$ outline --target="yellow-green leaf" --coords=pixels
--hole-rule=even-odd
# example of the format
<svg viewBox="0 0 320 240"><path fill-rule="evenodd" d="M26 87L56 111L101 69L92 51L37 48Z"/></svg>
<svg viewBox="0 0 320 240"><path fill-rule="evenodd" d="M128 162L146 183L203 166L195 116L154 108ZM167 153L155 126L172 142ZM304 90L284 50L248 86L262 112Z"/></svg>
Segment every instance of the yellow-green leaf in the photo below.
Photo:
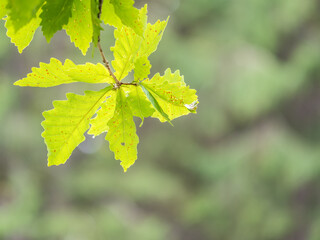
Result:
<svg viewBox="0 0 320 240"><path fill-rule="evenodd" d="M35 87L49 87L56 86L62 84L71 83L75 81L71 78L65 73L65 70L76 66L72 61L67 59L63 65L60 61L52 57L49 64L43 63L39 63L40 67L38 68L33 67L32 72L27 75L27 77L22 79L15 82L14 85L22 86Z"/></svg>
<svg viewBox="0 0 320 240"><path fill-rule="evenodd" d="M6 19L5 27L7 28L7 35L11 40L11 42L15 44L17 46L19 53L23 53L21 52L29 45L32 40L35 33L35 32L40 25L41 20L39 16L41 12L41 9L39 9L36 17L32 18L29 22L29 23L23 26L16 31L14 27L14 22L13 24L12 19L9 15Z"/></svg>
<svg viewBox="0 0 320 240"><path fill-rule="evenodd" d="M8 0L0 0L0 20L7 14L7 10L6 5L7 7Z"/></svg>
<svg viewBox="0 0 320 240"><path fill-rule="evenodd" d="M26 78L21 79L14 83L14 85L22 86L37 87L49 87L76 82L97 83L107 83L113 81L109 74L104 67L100 64L95 65L90 63L83 65L75 65L71 60L67 59L63 65L59 60L52 57L49 64L41 63L39 68L32 68L32 72L28 74Z"/></svg>
<svg viewBox="0 0 320 240"><path fill-rule="evenodd" d="M134 60L139 49L139 47L143 39L130 28L124 26L121 30L117 29L113 32L116 39L116 45L110 49L114 54L114 60L112 61L112 65L115 70L115 75L120 81L127 76L129 72L133 69L134 65Z"/></svg>
<svg viewBox="0 0 320 240"><path fill-rule="evenodd" d="M144 120L144 118L150 117L154 112L155 111L150 102L142 90L140 86L133 85L129 85L125 88L128 89L127 95L128 93L127 101L133 115L142 119L142 124Z"/></svg>
<svg viewBox="0 0 320 240"><path fill-rule="evenodd" d="M144 40L139 51L139 56L147 55L148 56L154 52L157 48L159 43L162 38L163 34L168 22L169 18L168 17L166 21L162 21L158 20L155 24L152 24L148 23L146 29L144 33Z"/></svg>
<svg viewBox="0 0 320 240"><path fill-rule="evenodd" d="M75 81L79 82L96 83L107 83L111 84L114 83L114 79L109 75L111 74L107 71L106 67L99 63L97 64L87 63L83 65L77 65L74 67L69 69L65 69L64 72Z"/></svg>
<svg viewBox="0 0 320 240"><path fill-rule="evenodd" d="M116 91L112 90L114 91L109 91L109 95L106 100L101 106L101 108L97 111L97 115L96 117L91 119L90 122L91 127L90 128L88 132L88 134L92 135L97 136L109 130L108 121L113 117L115 109L116 103Z"/></svg>
<svg viewBox="0 0 320 240"><path fill-rule="evenodd" d="M156 99L163 110L168 116L170 120L191 113L187 106L196 102L197 102L197 98L196 91L190 88L183 82L183 77L178 74L178 72L172 74L170 70L167 70L166 74L163 76L156 74L151 80L147 80L142 83L144 87L148 89ZM155 112L152 117L160 118L158 119L163 122L167 120L159 113L159 112Z"/></svg>
<svg viewBox="0 0 320 240"><path fill-rule="evenodd" d="M45 119L42 123L44 130L42 134L48 149L48 166L55 165L64 164L70 156L73 151L81 142L85 140L84 133L89 127L89 120L105 100L108 95L108 92L112 89L112 85L106 88L97 92L93 91L86 91L84 96L71 93L67 93L67 101L54 101L53 103L54 109L44 112L43 115Z"/></svg>
<svg viewBox="0 0 320 240"><path fill-rule="evenodd" d="M101 19L105 22L103 23L108 24L117 28L121 28L123 24L122 24L121 20L115 12L114 5L110 3L110 0L104 0L103 2L101 14Z"/></svg>
<svg viewBox="0 0 320 240"><path fill-rule="evenodd" d="M134 63L134 82L137 82L142 80L146 78L147 78L150 73L151 65L146 55L143 56L138 58L137 58Z"/></svg>
<svg viewBox="0 0 320 240"><path fill-rule="evenodd" d="M24 26L28 24L31 20L31 19L35 17L37 12L43 3L44 0L6 0L4 1L2 0L2 4L0 6L1 8L7 1L6 10L6 14L10 17L15 31L17 31Z"/></svg>
<svg viewBox="0 0 320 240"><path fill-rule="evenodd" d="M134 2L133 0L125 0L127 1L119 0L110 0L110 3L114 6L114 10L115 12L121 20L123 24L133 29L138 35L143 36L144 27L143 24L142 20L139 16L139 10L133 6Z"/></svg>
<svg viewBox="0 0 320 240"><path fill-rule="evenodd" d="M176 82L181 83L182 86L186 86L185 82L184 81L184 76L182 75L180 75L180 71L178 70L177 70L173 73L172 73L170 68L169 68L165 70L165 74L162 76L161 77L159 73L157 73L152 77L153 78L147 81L150 83L161 83L165 78L165 82L166 81L170 83L174 83Z"/></svg>
<svg viewBox="0 0 320 240"><path fill-rule="evenodd" d="M144 26L145 28L143 21L145 20L141 18L139 14L139 10L133 6L134 2L133 0L121 1L123 0L104 0L103 2L102 9L101 18L105 23L120 29L124 25L128 27L133 29L136 34L143 36Z"/></svg>
<svg viewBox="0 0 320 240"><path fill-rule="evenodd" d="M71 42L74 42L75 46L79 48L84 56L89 48L92 40L93 30L91 15L91 0L77 0L73 1L72 12L72 16L69 20L67 25L63 28L67 31L66 32L70 37Z"/></svg>
<svg viewBox="0 0 320 240"><path fill-rule="evenodd" d="M131 70L135 67L137 67L136 73L136 77L135 82L139 78L146 78L148 73L151 66L148 60L149 55L155 51L162 37L165 28L167 24L168 18L166 21L162 21L158 20L155 24L148 24L144 26L143 38L136 34L134 30L125 26L120 29L115 30L114 34L116 41L115 46L111 48L114 54L114 61L112 61L112 67L116 70L115 74L118 79L121 80L126 77ZM145 20L141 22L146 23L146 17L144 17L146 13L146 9L144 7L140 12L141 19L145 19Z"/></svg>
<svg viewBox="0 0 320 240"><path fill-rule="evenodd" d="M131 70L132 70L134 66L134 62L143 39L138 35L133 31L135 30L125 26L120 29L116 29L114 32L115 40L116 38L115 46L110 48L114 55L114 60L112 61L112 65L115 70L115 76L120 80L126 77ZM140 15L143 20L143 23L146 24L146 11L147 13L146 7L140 10Z"/></svg>
<svg viewBox="0 0 320 240"><path fill-rule="evenodd" d="M143 91L150 102L154 108L155 109L157 110L159 114L163 117L163 119L167 121L173 126L167 114L163 111L162 107L161 107L156 99L148 89L144 87L145 86L141 83L140 82L140 86Z"/></svg>
<svg viewBox="0 0 320 240"><path fill-rule="evenodd" d="M108 140L110 149L115 155L115 159L121 160L121 164L125 172L134 162L137 158L137 146L139 139L136 133L136 128L135 124L133 120L133 116L124 93L121 88L117 90L116 108L113 117L108 121L109 130L106 136L106 140Z"/></svg>

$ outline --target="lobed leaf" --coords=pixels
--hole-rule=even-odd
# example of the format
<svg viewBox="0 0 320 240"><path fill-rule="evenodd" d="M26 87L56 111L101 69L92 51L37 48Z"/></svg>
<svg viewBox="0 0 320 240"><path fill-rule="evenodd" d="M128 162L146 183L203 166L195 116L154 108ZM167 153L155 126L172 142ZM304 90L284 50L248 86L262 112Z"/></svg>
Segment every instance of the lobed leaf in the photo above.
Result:
<svg viewBox="0 0 320 240"><path fill-rule="evenodd" d="M141 82L140 85L143 91L150 102L153 106L163 118L163 120L164 118L166 122L167 121L172 125L168 116L163 110L162 107L161 107L156 99L150 91L146 88L144 86Z"/></svg>
<svg viewBox="0 0 320 240"><path fill-rule="evenodd" d="M116 14L121 20L122 23L127 26L131 28L135 31L135 33L141 36L143 36L144 26L143 20L139 17L139 10L133 6L134 2L133 0L125 0L127 1L121 0L110 0L110 3L114 6L114 10Z"/></svg>
<svg viewBox="0 0 320 240"><path fill-rule="evenodd" d="M178 72L172 74L171 70L167 70L165 75L161 76L157 73L151 80L147 80L141 83L154 97L156 99L163 110L168 116L170 120L191 113L187 106L193 104L198 101L195 90L189 88L183 81L183 77L178 74ZM159 118L160 122L168 121L159 111L154 113L152 117Z"/></svg>
<svg viewBox="0 0 320 240"><path fill-rule="evenodd" d="M106 140L108 140L110 149L115 155L115 159L120 160L123 168L125 172L134 163L137 158L137 146L139 139L136 133L136 129L135 124L133 120L133 116L124 93L121 88L117 90L116 107L113 117L108 121L109 130L106 136Z"/></svg>
<svg viewBox="0 0 320 240"><path fill-rule="evenodd" d="M27 77L22 79L15 82L14 85L22 86L35 87L50 87L74 82L72 78L71 78L65 73L65 69L72 68L76 66L72 61L67 59L63 66L60 61L52 57L49 64L43 63L39 63L40 67L38 68L33 67L32 72L27 75Z"/></svg>
<svg viewBox="0 0 320 240"><path fill-rule="evenodd" d="M165 79L165 81L169 82L170 83L179 83L183 86L186 86L184 79L184 76L181 76L179 70L177 70L173 73L172 73L170 68L168 68L167 70L166 68L164 75L162 76L161 77L159 73L156 73L153 77L153 78L148 80L149 83L159 83Z"/></svg>
<svg viewBox="0 0 320 240"><path fill-rule="evenodd" d="M17 46L19 53L23 53L21 52L29 45L32 40L35 33L35 32L40 25L41 19L39 18L40 12L41 14L41 9L39 9L36 17L31 19L27 24L20 28L16 31L14 26L14 22L12 21L12 17L8 16L6 19L5 27L7 28L7 35L11 40L11 42L15 44Z"/></svg>
<svg viewBox="0 0 320 240"><path fill-rule="evenodd" d="M97 64L87 63L83 65L76 65L72 68L67 69L66 67L64 71L64 72L75 81L79 82L96 83L107 83L111 84L114 83L114 79L112 78L110 74L107 70L106 67L99 63Z"/></svg>
<svg viewBox="0 0 320 240"><path fill-rule="evenodd" d="M133 85L129 85L125 87L127 87L128 91L127 101L133 115L142 119L142 121L141 125L143 124L144 118L151 117L154 112L155 111L150 102L143 91L140 86Z"/></svg>
<svg viewBox="0 0 320 240"><path fill-rule="evenodd" d="M55 165L64 164L70 156L72 152L81 142L85 140L84 133L89 127L89 120L105 100L109 92L113 88L110 86L97 92L93 91L86 91L84 96L71 93L67 93L67 101L54 101L53 103L54 109L44 112L43 115L45 119L42 123L44 130L42 134L48 149L48 166Z"/></svg>
<svg viewBox="0 0 320 240"><path fill-rule="evenodd" d="M170 68L168 68L168 70L167 68L163 77L167 81L170 83L178 82L181 83L182 86L186 86L185 82L184 81L184 76L182 76L181 77L180 72L181 71L177 70L173 73L172 73ZM156 82L158 81L158 77L154 77L150 80Z"/></svg>
<svg viewBox="0 0 320 240"><path fill-rule="evenodd" d="M115 12L115 10L114 5L110 3L110 0L104 0L103 2L101 14L101 19L105 22L103 23L108 24L117 28L121 28L123 24L121 21L121 20Z"/></svg>
<svg viewBox="0 0 320 240"><path fill-rule="evenodd" d="M74 0L72 8L72 16L69 20L67 25L63 27L66 31L66 32L70 37L70 42L74 42L75 46L79 48L84 56L89 48L92 40L93 34L93 25L91 15L92 14L91 7L91 0Z"/></svg>
<svg viewBox="0 0 320 240"><path fill-rule="evenodd" d="M143 56L144 55L148 56L152 54L157 49L158 45L162 38L165 28L166 28L169 17L168 17L166 21L162 21L158 20L155 24L152 24L148 23L146 29L144 33L144 40L141 45L140 51L139 52L139 56Z"/></svg>
<svg viewBox="0 0 320 240"><path fill-rule="evenodd" d="M126 77L133 68L137 67L136 73L136 77L135 81L141 78L146 78L151 66L148 60L149 55L155 51L161 39L168 20L164 21L158 21L154 24L147 24L144 30L143 37L141 37L134 32L131 28L125 27L115 30L114 34L116 39L115 46L110 49L114 54L114 61L112 61L112 65L116 72L115 73L116 77L120 80ZM140 9L140 15L142 19L145 19L142 23L146 24L146 17L144 17L146 13L146 9Z"/></svg>
<svg viewBox="0 0 320 240"><path fill-rule="evenodd" d="M109 121L113 116L115 111L116 101L116 91L110 91L108 97L105 102L101 105L101 108L97 111L97 115L96 117L91 119L90 122L91 127L90 128L88 132L88 134L92 135L97 136L103 133L103 132L107 132L109 129L108 123Z"/></svg>
<svg viewBox="0 0 320 240"><path fill-rule="evenodd" d="M147 78L150 73L151 65L146 55L143 56L138 58L137 58L134 63L134 82L138 82L142 80Z"/></svg>
<svg viewBox="0 0 320 240"><path fill-rule="evenodd" d="M134 2L133 0L129 0L125 1L121 0L104 0L102 8L101 18L105 23L120 29L124 25L128 27L133 29L136 34L143 36L144 26L145 28L144 20L140 17L138 9L133 6Z"/></svg>
<svg viewBox="0 0 320 240"><path fill-rule="evenodd" d="M0 0L0 19L1 19L6 15L8 10L7 9L8 0Z"/></svg>
<svg viewBox="0 0 320 240"><path fill-rule="evenodd" d="M134 65L134 61L137 55L139 49L143 40L140 36L135 33L133 29L124 26L120 29L116 29L114 32L115 40L116 38L115 46L110 48L112 52L113 50L114 56L114 60L112 61L112 65L115 70L115 76L120 80L127 76L129 72L133 69ZM141 19L144 19L144 24L146 24L146 15L147 11L146 7L140 10Z"/></svg>
<svg viewBox="0 0 320 240"><path fill-rule="evenodd" d="M115 70L115 75L117 79L121 80L127 76L129 72L133 69L134 65L134 59L139 49L139 46L142 40L142 38L135 34L133 30L127 27L124 27L120 30L117 29L113 32L116 39L116 45L110 49L114 54L114 60L112 61L112 65Z"/></svg>
<svg viewBox="0 0 320 240"><path fill-rule="evenodd" d="M18 31L21 28L26 25L35 17L38 10L41 6L43 4L44 0L9 0L11 1L5 0L7 1L3 1L0 7L4 7L2 6L7 2L6 10L0 10L6 13L11 18L12 24L14 31ZM1 15L3 15L2 12Z"/></svg>
<svg viewBox="0 0 320 240"><path fill-rule="evenodd" d="M69 18L71 17L72 11L73 1L75 0L53 0L49 1L46 1L46 2L42 8L43 12L41 13L40 18L42 19L41 23L43 34L46 38L49 43L51 39L54 34L59 30L61 30L64 25L68 24ZM74 1L78 1L80 0L76 0Z"/></svg>
<svg viewBox="0 0 320 240"><path fill-rule="evenodd" d="M90 63L83 65L75 65L71 60L67 59L63 65L60 61L52 57L49 64L41 63L39 68L32 68L32 72L27 75L27 77L22 79L15 82L14 85L22 86L37 87L49 87L76 82L97 83L109 83L113 81L106 69L100 64L95 65Z"/></svg>

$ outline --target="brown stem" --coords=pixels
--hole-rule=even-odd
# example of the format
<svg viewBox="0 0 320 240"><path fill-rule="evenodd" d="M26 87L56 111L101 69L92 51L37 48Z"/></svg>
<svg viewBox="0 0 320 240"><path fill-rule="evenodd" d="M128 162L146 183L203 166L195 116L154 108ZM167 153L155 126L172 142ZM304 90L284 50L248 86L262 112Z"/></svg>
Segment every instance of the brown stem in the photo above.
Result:
<svg viewBox="0 0 320 240"><path fill-rule="evenodd" d="M101 12L102 8L103 0L99 0L99 8L98 17L100 20Z"/></svg>
<svg viewBox="0 0 320 240"><path fill-rule="evenodd" d="M103 62L104 63L106 67L109 72L109 73L113 78L115 80L116 84L121 85L120 81L119 81L113 73L110 67L109 63L105 57L105 56L101 47L100 43L100 39L99 37L97 45L102 58Z"/></svg>
<svg viewBox="0 0 320 240"><path fill-rule="evenodd" d="M104 54L100 44L100 34L98 37L98 41L97 45L102 58L103 62L104 63L106 67L109 72L110 76L112 76L112 77L115 81L117 85L121 85L120 81L118 80L112 71L110 67L109 63ZM99 7L98 18L100 19L101 12L103 1L104 0L99 0Z"/></svg>
<svg viewBox="0 0 320 240"><path fill-rule="evenodd" d="M128 83L120 82L120 85L133 85L137 86L139 84L135 83Z"/></svg>
<svg viewBox="0 0 320 240"><path fill-rule="evenodd" d="M116 84L116 87L120 87L122 85L138 85L135 83L124 83L119 81L114 74L111 69L108 61L105 56L101 47L100 40L100 34L98 37L98 41L97 46L101 55L103 62L105 65L110 75L114 80ZM99 8L98 17L100 20L102 6L103 2L103 0L99 0Z"/></svg>

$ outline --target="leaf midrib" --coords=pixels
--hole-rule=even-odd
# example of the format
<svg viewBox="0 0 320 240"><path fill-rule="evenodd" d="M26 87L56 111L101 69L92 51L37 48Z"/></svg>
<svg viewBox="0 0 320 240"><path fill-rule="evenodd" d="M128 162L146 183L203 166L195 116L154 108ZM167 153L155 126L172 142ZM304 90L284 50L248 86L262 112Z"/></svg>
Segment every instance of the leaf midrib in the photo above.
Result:
<svg viewBox="0 0 320 240"><path fill-rule="evenodd" d="M61 152L67 144L72 136L73 136L74 132L78 129L79 126L92 110L100 101L112 88L112 86L110 86L95 103L87 112L87 113L83 115L83 116L80 120L76 125L72 131L62 145L59 149L59 150L56 155L53 159L52 161L57 159L59 156ZM67 160L68 159L64 160L67 161Z"/></svg>
<svg viewBox="0 0 320 240"><path fill-rule="evenodd" d="M157 91L156 91L146 84L143 84L144 88L145 87L150 91L157 95L160 99L173 105L179 107L185 107L183 104L183 106L179 104L176 104L170 101L167 101L169 100L161 95L159 95Z"/></svg>

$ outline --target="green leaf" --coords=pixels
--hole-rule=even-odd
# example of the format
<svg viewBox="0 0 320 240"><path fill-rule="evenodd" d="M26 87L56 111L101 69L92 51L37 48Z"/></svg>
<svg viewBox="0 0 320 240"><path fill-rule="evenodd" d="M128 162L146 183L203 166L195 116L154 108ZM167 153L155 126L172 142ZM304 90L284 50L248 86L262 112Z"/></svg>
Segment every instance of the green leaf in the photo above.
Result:
<svg viewBox="0 0 320 240"><path fill-rule="evenodd" d="M108 121L113 117L115 109L116 103L116 91L109 91L109 96L106 100L101 106L101 108L97 111L97 115L96 117L91 119L90 122L91 127L90 128L88 132L88 134L92 135L97 136L109 130Z"/></svg>
<svg viewBox="0 0 320 240"><path fill-rule="evenodd" d="M128 27L133 29L136 34L143 36L143 32L145 27L144 19L140 17L138 9L133 6L134 2L133 0L124 1L120 0L104 0L103 2L102 9L101 18L105 23L120 29L124 25Z"/></svg>
<svg viewBox="0 0 320 240"><path fill-rule="evenodd" d="M7 10L6 6L7 7L8 0L0 0L0 20L6 15L8 10Z"/></svg>
<svg viewBox="0 0 320 240"><path fill-rule="evenodd" d="M146 89L142 83L140 83L140 85L143 91L150 102L153 106L163 118L164 119L170 123L172 125L168 116L163 110L161 106L159 104L155 97L151 94L147 88Z"/></svg>
<svg viewBox="0 0 320 240"><path fill-rule="evenodd" d="M127 27L123 27L114 31L116 41L115 46L110 49L114 54L114 61L112 61L112 65L115 70L115 74L118 79L121 80L126 77L131 70L135 67L138 67L136 71L144 78L149 71L151 66L147 59L149 55L155 51L162 37L165 28L167 24L167 21L158 21L154 24L147 24L147 25L144 31L143 38L136 34L133 29ZM140 12L141 19L145 19L143 22L145 25L146 21L146 17L144 17L146 13L146 9L144 7ZM141 76L135 75L139 78ZM145 67L142 65L145 63Z"/></svg>
<svg viewBox="0 0 320 240"><path fill-rule="evenodd" d="M129 72L133 69L134 65L134 61L137 55L139 49L143 40L140 36L135 33L133 29L124 26L120 29L116 29L114 32L115 40L116 38L115 46L110 48L112 52L113 50L114 56L114 60L112 61L112 65L115 70L115 76L120 80L127 76ZM146 12L147 12L146 8L141 8L140 13L141 19L144 19L144 23L146 23Z"/></svg>
<svg viewBox="0 0 320 240"><path fill-rule="evenodd" d="M70 37L71 42L74 42L75 46L79 48L84 56L87 52L87 51L90 46L92 40L96 46L97 44L100 33L102 29L100 25L101 21L98 17L99 10L98 5L99 5L97 0L77 0L73 1L72 12L72 16L69 20L68 24L64 28L66 32Z"/></svg>
<svg viewBox="0 0 320 240"><path fill-rule="evenodd" d="M117 90L116 108L113 117L108 121L109 130L106 136L106 140L108 140L110 149L115 155L115 159L121 160L121 164L125 172L134 163L137 158L137 146L139 139L136 133L136 128L135 124L133 120L133 116L124 93L121 88Z"/></svg>
<svg viewBox="0 0 320 240"><path fill-rule="evenodd" d="M28 74L26 78L21 79L14 83L14 85L22 86L37 87L49 87L76 82L97 83L109 83L113 81L106 69L100 64L95 65L90 63L83 65L75 65L71 60L67 59L63 65L60 61L52 57L49 64L44 63L40 63L40 68L32 68L32 72Z"/></svg>
<svg viewBox="0 0 320 240"><path fill-rule="evenodd" d="M65 68L64 72L75 81L77 82L98 83L107 83L111 84L114 83L114 79L112 78L110 74L107 70L105 66L99 63L97 64L87 63L83 65L75 65L75 67L69 69Z"/></svg>
<svg viewBox="0 0 320 240"><path fill-rule="evenodd" d="M134 65L134 59L139 49L140 44L143 39L137 35L132 29L124 26L121 30L115 29L114 34L116 41L115 46L110 49L114 54L114 60L112 61L112 65L115 70L115 75L117 79L121 80L127 76L129 72L133 69Z"/></svg>
<svg viewBox="0 0 320 240"><path fill-rule="evenodd" d="M63 25L67 24L72 13L73 0L52 0L50 1L46 1L45 5L42 7L43 11L40 16L42 20L41 23L43 34L46 38L49 43L52 37L57 31L62 29ZM74 1L78 1L80 0L76 0Z"/></svg>
<svg viewBox="0 0 320 240"><path fill-rule="evenodd" d="M185 83L182 76L180 76L178 72L172 74L170 69L168 69L165 75L161 76L157 73L151 80L147 80L141 83L154 97L156 99L163 110L168 116L170 120L191 113L187 106L194 104L198 101L195 90L189 88ZM168 121L159 111L154 113L152 117L159 118L160 121Z"/></svg>
<svg viewBox="0 0 320 240"><path fill-rule="evenodd" d="M121 20L123 24L133 29L138 35L143 36L144 26L144 24L139 16L139 10L137 9L133 6L134 2L133 0L125 0L127 1L119 0L110 0L110 3L114 6L114 10L117 15Z"/></svg>
<svg viewBox="0 0 320 240"><path fill-rule="evenodd" d="M123 24L121 21L121 20L115 12L114 5L110 3L110 0L104 0L103 2L101 14L101 19L105 22L103 23L108 24L117 28L121 28Z"/></svg>
<svg viewBox="0 0 320 240"><path fill-rule="evenodd" d="M73 1L72 12L72 16L69 20L68 24L64 27L67 33L70 37L71 42L74 42L75 46L79 48L84 56L89 48L92 40L93 34L93 25L91 15L92 14L91 9L91 0L83 0L81 1L77 0Z"/></svg>
<svg viewBox="0 0 320 240"><path fill-rule="evenodd" d="M166 21L162 21L158 20L155 24L152 24L148 23L146 29L144 33L144 40L142 43L141 48L139 52L139 56L143 56L144 55L148 56L152 54L157 48L159 43L162 38L165 28L166 28L169 17L168 17Z"/></svg>
<svg viewBox="0 0 320 240"><path fill-rule="evenodd" d="M146 78L147 78L150 73L151 65L146 55L143 56L138 58L137 58L134 63L134 82L137 82L142 80Z"/></svg>
<svg viewBox="0 0 320 240"><path fill-rule="evenodd" d="M140 86L133 85L129 85L125 87L128 89L128 95L127 99L128 105L129 105L133 115L142 119L142 121L141 125L143 124L144 118L151 117L154 112L155 111L150 102L143 91Z"/></svg>
<svg viewBox="0 0 320 240"><path fill-rule="evenodd" d="M28 24L27 24L22 27L18 29L20 30L15 31L14 24L11 17L9 15L6 19L5 27L7 28L7 35L10 39L11 37L11 42L15 44L17 46L19 53L23 53L21 52L29 45L32 40L36 30L40 25L41 19L39 18L40 12L41 14L41 9L39 9L36 17L31 19Z"/></svg>
<svg viewBox="0 0 320 240"><path fill-rule="evenodd" d="M147 82L152 83L160 83L164 79L169 83L179 83L183 86L186 86L184 79L184 76L181 76L179 70L177 70L173 73L172 73L170 68L169 68L165 70L165 74L162 76L161 77L159 73L155 74L153 78L147 81Z"/></svg>
<svg viewBox="0 0 320 240"><path fill-rule="evenodd" d="M31 19L35 17L37 12L39 8L42 4L44 0L12 0L8 1L5 1L2 3L4 6L4 2L8 2L7 8L6 12L11 19L14 30L17 31L24 26L28 24L31 20Z"/></svg>
<svg viewBox="0 0 320 240"><path fill-rule="evenodd" d="M67 59L63 66L60 61L52 57L49 64L43 63L39 63L40 67L38 68L33 67L32 72L27 75L27 77L22 79L15 82L14 85L22 86L35 87L50 87L74 82L73 79L68 76L63 70L75 67L75 65L72 61Z"/></svg>
<svg viewBox="0 0 320 240"><path fill-rule="evenodd" d="M113 88L110 86L98 92L92 91L86 91L84 96L68 93L66 101L54 101L53 103L54 109L44 112L43 115L46 119L42 123L44 130L42 134L48 149L48 166L55 165L64 164L70 156L72 152L81 142L85 140L84 133L89 127L89 120L105 100L106 96L108 96L108 92Z"/></svg>

